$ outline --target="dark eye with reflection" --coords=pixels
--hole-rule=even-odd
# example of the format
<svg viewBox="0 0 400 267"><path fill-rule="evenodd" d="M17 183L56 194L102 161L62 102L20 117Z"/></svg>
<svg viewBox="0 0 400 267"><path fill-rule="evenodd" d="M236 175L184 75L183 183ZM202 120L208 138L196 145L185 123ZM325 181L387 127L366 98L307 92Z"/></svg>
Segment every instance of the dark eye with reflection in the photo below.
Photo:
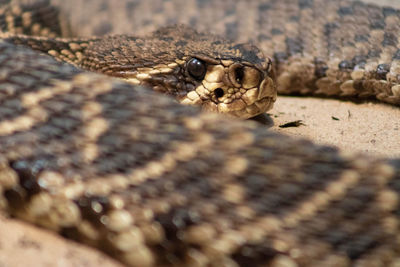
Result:
<svg viewBox="0 0 400 267"><path fill-rule="evenodd" d="M206 64L202 61L196 58L191 58L187 65L187 69L190 75L194 78L198 80L202 80L204 77L206 73Z"/></svg>

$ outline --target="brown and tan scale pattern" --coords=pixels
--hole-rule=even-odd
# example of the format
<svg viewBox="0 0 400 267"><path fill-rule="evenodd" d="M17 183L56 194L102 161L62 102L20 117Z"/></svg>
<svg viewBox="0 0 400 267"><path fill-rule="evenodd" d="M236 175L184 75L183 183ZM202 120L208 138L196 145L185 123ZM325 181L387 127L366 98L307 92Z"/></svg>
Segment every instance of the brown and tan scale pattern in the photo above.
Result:
<svg viewBox="0 0 400 267"><path fill-rule="evenodd" d="M0 127L1 137L0 203L3 209L20 218L58 232L65 236L98 248L130 266L397 266L400 254L398 240L400 164L398 160L373 159L360 155L344 155L333 149L267 132L264 128L251 122L231 120L216 115L199 113L197 109L179 105L167 97L100 75L81 71L25 49L1 42L0 72L14 75L2 77L0 81L14 96L2 98ZM8 77L24 74L32 79L31 84L10 83ZM7 115L10 99L14 100L13 114ZM40 107L40 115L30 111Z"/></svg>
<svg viewBox="0 0 400 267"><path fill-rule="evenodd" d="M263 126L247 121L241 121L201 112L197 109L180 105L169 98L130 84L98 74L86 72L25 48L1 41L0 49L0 208L8 213L104 251L127 265L135 266L397 266L400 261L399 226L400 202L400 161L367 157L362 155L344 154L332 148L267 132ZM307 13L310 1L302 1L302 8L284 11ZM284 28L296 39L295 24ZM206 2L198 1L200 12ZM174 2L166 1L170 9ZM337 71L335 75L349 75ZM237 25L232 30L243 29Z"/></svg>
<svg viewBox="0 0 400 267"><path fill-rule="evenodd" d="M399 84L399 59L398 28L400 16L398 10L390 7L381 7L356 1L298 0L273 1L269 0L232 1L182 0L165 1L159 0L142 1L138 0L126 0L115 3L109 0L95 1L74 0L73 8L62 1L54 0L52 2L62 7L63 11L67 12L77 34L85 36L121 33L130 34L145 34L163 26L178 23L189 25L201 31L209 31L239 42L254 42L274 63L277 74L278 93L287 94L308 94L324 96L351 98L374 98L387 103L398 105L400 101ZM88 9L93 13L92 17L78 11ZM119 14L118 18L112 14Z"/></svg>
<svg viewBox="0 0 400 267"><path fill-rule="evenodd" d="M148 3L132 0L126 0L110 6L109 0L94 3L75 0L74 5L79 10L93 10L96 14L93 21L88 14L70 14L72 24L78 22L90 26L91 32L87 32L84 27L74 27L79 29L78 34L130 33L143 34L154 28L177 23L183 23L200 30L212 31L237 42L255 42L272 61L277 76L276 85L279 93L310 94L333 97L377 99L395 105L399 104L398 65L398 43L396 35L399 18L397 10L388 7L384 8L353 1L328 2L324 0L293 0L279 1L257 0L234 3L222 1L163 1L153 0ZM180 63L190 60L190 56L206 54L205 62L212 65L216 63L213 59L230 58L240 55L245 57L246 51L238 51L228 44L208 46L215 41L210 41L193 50L187 37L200 35L186 28L183 32L173 28L174 34L166 34L177 41L159 42L166 38L165 32L156 33L151 37L147 35L144 40L136 37L120 36L109 39L92 39L87 50L87 39L59 40L40 38L36 41L31 38L27 41L20 37L16 42L29 45L36 49L47 52L57 58L90 70L96 70L107 74L126 78L135 84L147 85L158 91L176 96L182 103L202 105L205 110L217 111L244 118L253 116L272 107L274 88L265 89L259 86L259 94L248 93L251 101L242 100L246 87L238 90L229 83L223 88L224 97L220 99L217 92L220 82L209 84L205 91L197 82L177 82L183 80L179 75ZM159 55L164 49L173 57L177 58L176 50L184 50L189 47L188 56L175 61ZM151 54L159 57L149 57L147 52L133 47L142 42L144 47L153 47ZM110 14L120 14L127 17L115 23ZM275 81L267 66L263 66L269 76ZM268 98L254 100L255 95L262 97L268 95ZM128 48L115 51L115 46ZM156 67L163 69L165 73L155 70ZM207 36L208 39L216 40L214 36ZM117 52L118 56L106 56ZM62 7L63 11L68 12L68 8ZM259 63L244 59L252 64ZM144 14L156 14L150 17ZM159 59L164 63L157 64ZM197 43L201 40L191 40ZM135 57L146 59L142 61Z"/></svg>
<svg viewBox="0 0 400 267"><path fill-rule="evenodd" d="M3 31L0 35L2 39L15 44L24 45L36 50L47 53L59 60L72 64L87 70L98 72L124 79L136 85L142 85L157 91L173 96L183 104L200 105L204 110L217 112L236 117L246 118L253 117L271 109L276 99L276 90L275 77L270 59L265 58L261 51L252 44L239 44L228 41L218 36L197 32L191 28L183 25L164 27L143 38L130 35L114 35L102 38L97 37L89 38L58 38L43 36L37 37L37 26L41 20L33 24L30 32L28 26L22 29L15 26L15 22L6 19L3 23ZM56 8L50 9L48 1L40 1L34 4L19 4L15 0L12 5L4 10L4 16L12 18L19 16L23 19L35 17L37 12L48 22L54 20L54 28L58 29L58 35L62 34L63 28L57 16ZM198 77L190 71L191 61L195 59L204 66L204 73Z"/></svg>

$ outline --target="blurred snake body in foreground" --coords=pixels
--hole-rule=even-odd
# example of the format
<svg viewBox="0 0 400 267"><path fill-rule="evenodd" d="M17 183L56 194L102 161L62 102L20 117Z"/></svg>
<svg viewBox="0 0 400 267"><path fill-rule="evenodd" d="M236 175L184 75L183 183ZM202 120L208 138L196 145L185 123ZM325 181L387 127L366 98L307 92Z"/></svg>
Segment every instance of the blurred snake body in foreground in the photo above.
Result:
<svg viewBox="0 0 400 267"><path fill-rule="evenodd" d="M275 99L275 87L283 93L288 87L301 93L348 93L353 96L375 97L388 103L399 104L397 65L397 39L393 37L399 11L343 1L260 1L248 1L247 12L257 10L265 20L290 18L283 24L267 24L257 36L261 49L271 60L265 59L252 44L237 45L213 36L208 46L203 35L183 26L165 28L148 37L115 37L80 39L63 39L14 35L28 33L57 33L59 25L27 23L44 16L48 19L56 15L51 7L27 8L4 7L0 16L4 39L0 44L0 207L9 214L57 232L62 235L101 249L122 262L132 266L397 266L400 261L400 160L381 159L341 152L334 149L268 132L255 122L237 120L179 104L173 99L132 84L140 83L187 101L199 99L197 103L242 117L270 106ZM163 66L133 66L128 52L131 41L157 50L176 45L182 35L195 42L179 55L180 48L171 54L182 56ZM228 1L196 1L196 15L207 9L213 22L213 9L240 18ZM185 6L189 11L178 16L174 12L179 1L166 1L158 6L163 17L186 20L185 14L190 14L191 1ZM145 11L146 3L126 0L119 2L129 15L130 10ZM325 14L326 23L319 25L305 20L312 12ZM48 56L9 42L25 44L73 64L60 63ZM132 83L79 69L75 65L105 73L115 73ZM76 1L81 4L102 4L101 10L112 9L111 1ZM241 29L241 23L236 23L227 36L231 38ZM295 22L307 27L313 34L310 38ZM354 55L364 52L369 55L357 61ZM254 92L250 103L245 102L247 92ZM168 55L155 55L152 60L164 60ZM249 41L244 33L233 40ZM241 20L250 30L255 27L247 20ZM211 94L203 99L199 87ZM208 50L201 50L194 44L203 43ZM363 30L369 30L368 36L361 37ZM353 25L348 31L339 31L346 26ZM273 54L267 47L277 45ZM197 17L193 15L191 23L196 25ZM146 46L153 42L164 46ZM105 23L99 29L110 29ZM162 12L165 6L171 12Z"/></svg>

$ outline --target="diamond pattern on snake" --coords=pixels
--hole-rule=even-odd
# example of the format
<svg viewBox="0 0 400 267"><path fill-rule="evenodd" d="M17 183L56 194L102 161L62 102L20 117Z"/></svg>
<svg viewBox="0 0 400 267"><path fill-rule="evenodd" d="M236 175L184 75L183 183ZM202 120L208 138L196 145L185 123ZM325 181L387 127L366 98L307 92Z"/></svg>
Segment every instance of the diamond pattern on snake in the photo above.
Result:
<svg viewBox="0 0 400 267"><path fill-rule="evenodd" d="M77 0L68 1L2 1L0 12L1 41L0 47L0 207L3 213L40 226L101 250L128 266L396 266L400 263L399 228L400 160L374 157L352 153L270 132L257 122L242 120L270 110L278 92L351 98L371 98L397 106L400 102L398 32L399 10L359 2L316 0L189 1Z"/></svg>

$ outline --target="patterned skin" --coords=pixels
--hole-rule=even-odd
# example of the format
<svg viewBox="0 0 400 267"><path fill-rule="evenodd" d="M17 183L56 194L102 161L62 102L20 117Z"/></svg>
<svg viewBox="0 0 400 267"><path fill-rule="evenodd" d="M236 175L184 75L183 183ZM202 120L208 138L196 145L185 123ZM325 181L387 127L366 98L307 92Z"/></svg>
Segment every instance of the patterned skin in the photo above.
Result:
<svg viewBox="0 0 400 267"><path fill-rule="evenodd" d="M297 140L265 131L264 127L252 122L233 120L215 114L201 113L196 108L179 105L169 98L128 83L98 74L86 72L25 48L1 41L0 46L0 156L0 205L6 212L102 250L130 266L398 266L399 260L400 160L377 159L361 155L345 154L329 147L322 147L303 140Z"/></svg>
<svg viewBox="0 0 400 267"><path fill-rule="evenodd" d="M73 8L62 1L54 0L53 2L61 6L67 12L74 29L78 29L75 34L86 36L116 33L128 33L145 34L162 26L177 23L189 25L201 31L210 31L238 42L254 42L273 63L276 68L278 92L284 94L307 94L323 96L351 98L374 98L387 103L399 105L400 101L399 70L399 47L398 38L400 14L396 9L389 7L381 7L356 1L296 0L273 1L267 0L235 1L186 1L182 0L166 1L156 0L144 1L127 0L115 5L108 0L96 1L86 1L74 0ZM93 17L80 11L92 9ZM112 14L119 14L118 18Z"/></svg>
<svg viewBox="0 0 400 267"><path fill-rule="evenodd" d="M141 85L174 97L183 104L200 105L203 110L216 112L235 117L246 119L261 114L272 108L276 98L276 82L271 60L265 57L258 48L250 44L239 44L228 41L220 37L198 32L188 27L181 25L162 28L148 36L141 38L130 35L114 35L101 38L54 38L55 35L60 35L62 31L58 18L58 11L46 2L40 2L32 5L17 5L4 8L3 12L2 37L5 41L27 46L36 50L47 53L60 60L90 71L94 71L121 78L136 85ZM45 26L41 21L32 24L36 17L43 17L47 19ZM40 34L48 36L35 37L31 36Z"/></svg>

